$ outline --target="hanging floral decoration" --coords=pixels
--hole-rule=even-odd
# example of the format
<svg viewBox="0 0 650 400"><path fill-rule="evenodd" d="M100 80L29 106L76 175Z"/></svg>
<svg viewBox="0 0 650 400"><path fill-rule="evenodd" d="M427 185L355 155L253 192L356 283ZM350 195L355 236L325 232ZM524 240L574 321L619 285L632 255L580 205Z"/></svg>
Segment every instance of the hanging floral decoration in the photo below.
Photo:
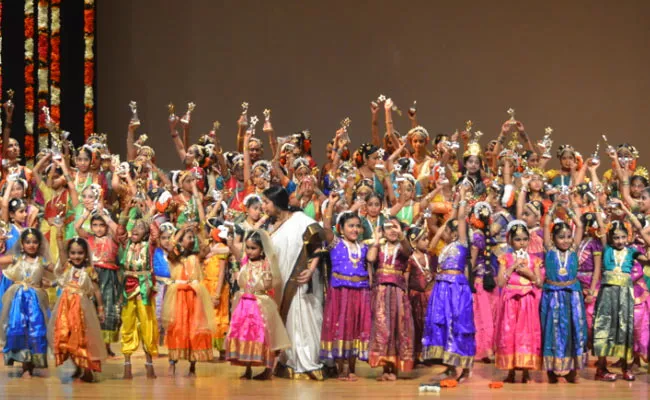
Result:
<svg viewBox="0 0 650 400"><path fill-rule="evenodd" d="M38 69L37 73L38 81L38 106L36 114L38 117L38 147L39 151L49 146L49 132L46 127L45 122L45 115L42 111L44 107L49 107L49 62L50 58L49 27L49 0L39 0L38 3L37 25L38 29Z"/></svg>
<svg viewBox="0 0 650 400"><path fill-rule="evenodd" d="M60 84L61 80L60 61L60 6L61 0L51 0L50 33L50 68L49 75L50 83L49 87L50 95L50 112L53 123L60 124Z"/></svg>
<svg viewBox="0 0 650 400"><path fill-rule="evenodd" d="M94 63L95 65L94 48L95 20L95 0L84 0L84 37L85 41L84 64L84 133L85 139L94 132L95 125L94 108Z"/></svg>
<svg viewBox="0 0 650 400"><path fill-rule="evenodd" d="M34 109L35 103L34 92L35 88L34 63L34 49L35 21L34 14L35 8L33 0L25 0L24 9L24 32L25 36L24 49L24 57L25 103L25 124L24 153L28 163L33 165L34 149Z"/></svg>

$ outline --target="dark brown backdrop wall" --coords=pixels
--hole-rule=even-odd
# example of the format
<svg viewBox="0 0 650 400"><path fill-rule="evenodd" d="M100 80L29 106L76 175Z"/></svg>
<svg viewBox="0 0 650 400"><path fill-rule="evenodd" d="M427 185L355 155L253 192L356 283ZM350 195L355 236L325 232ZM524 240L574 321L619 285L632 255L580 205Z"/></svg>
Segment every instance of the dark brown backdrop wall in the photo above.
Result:
<svg viewBox="0 0 650 400"><path fill-rule="evenodd" d="M163 167L170 168L179 166L167 129L167 103L172 100L182 114L188 101L196 102L192 138L206 132L214 119L222 122L221 135L226 146L233 146L241 101L249 101L252 112L261 116L263 108L272 108L274 125L279 136L308 127L315 135L315 155L321 162L324 145L345 115L352 118L351 134L355 145L370 138L368 102L381 92L390 96L404 109L417 99L420 121L432 134L452 131L469 118L486 134L495 134L507 116L506 109L512 106L535 139L541 137L545 126L552 125L556 145L568 140L585 153L590 153L601 134L607 132L613 141L631 140L643 153L648 151L646 131L650 92L650 1L545 1L532 6L529 2L393 1L364 2L344 1L276 1L154 0L144 1L114 0L98 2L98 131L109 133L112 147L124 153L129 100L139 101L141 132L147 132ZM406 131L408 124L406 117L395 117L397 130Z"/></svg>

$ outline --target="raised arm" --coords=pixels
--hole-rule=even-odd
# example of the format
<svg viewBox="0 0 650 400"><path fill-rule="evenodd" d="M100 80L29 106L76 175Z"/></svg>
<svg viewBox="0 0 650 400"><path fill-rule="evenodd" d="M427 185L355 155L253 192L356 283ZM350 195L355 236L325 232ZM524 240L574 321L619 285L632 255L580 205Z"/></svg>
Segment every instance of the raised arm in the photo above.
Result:
<svg viewBox="0 0 650 400"><path fill-rule="evenodd" d="M127 146L127 160L130 161L134 160L137 156L137 149L134 144L135 142L134 135L135 137L135 132L139 126L139 122L131 120L128 126L126 142Z"/></svg>
<svg viewBox="0 0 650 400"><path fill-rule="evenodd" d="M248 125L247 119L245 114L241 114L238 120L237 144L237 150L240 154L241 153L243 152L244 144L244 139L246 132L246 128Z"/></svg>
<svg viewBox="0 0 650 400"><path fill-rule="evenodd" d="M379 131L378 120L378 116L379 106L375 102L371 102L371 126L372 144L378 147L381 147L381 137Z"/></svg>
<svg viewBox="0 0 650 400"><path fill-rule="evenodd" d="M181 161L186 165L187 154L186 150L177 130L178 119L177 115L172 118L170 116L169 123L170 133L173 142L175 146L176 151Z"/></svg>
<svg viewBox="0 0 650 400"><path fill-rule="evenodd" d="M252 174L251 167L251 163L249 149L249 143L253 133L252 130L248 130L244 136L243 151L243 161L244 187L245 193L248 193L249 188L252 186L251 176Z"/></svg>
<svg viewBox="0 0 650 400"><path fill-rule="evenodd" d="M273 157L279 150L275 132L272 125L270 120L264 122L263 130L267 135Z"/></svg>
<svg viewBox="0 0 650 400"><path fill-rule="evenodd" d="M5 111L5 118L2 139L2 159L6 158L6 153L9 141L11 134L11 130L13 122L13 116L14 106L13 102L6 102L2 105Z"/></svg>

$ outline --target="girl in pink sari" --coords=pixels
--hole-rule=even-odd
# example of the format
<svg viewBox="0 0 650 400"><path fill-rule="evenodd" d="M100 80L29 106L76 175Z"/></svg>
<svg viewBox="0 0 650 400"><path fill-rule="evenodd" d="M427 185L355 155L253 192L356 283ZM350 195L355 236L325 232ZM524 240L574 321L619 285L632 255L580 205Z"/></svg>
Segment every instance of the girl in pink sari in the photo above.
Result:
<svg viewBox="0 0 650 400"><path fill-rule="evenodd" d="M499 314L497 324L496 357L496 367L510 371L504 382L509 383L515 383L515 369L523 370L522 383L528 383L531 379L528 371L540 369L542 360L541 355L541 332L539 312L538 288L541 260L527 252L530 235L525 223L519 220L514 220L507 227L507 241L514 251L498 257L500 266L498 279L498 283L502 290Z"/></svg>

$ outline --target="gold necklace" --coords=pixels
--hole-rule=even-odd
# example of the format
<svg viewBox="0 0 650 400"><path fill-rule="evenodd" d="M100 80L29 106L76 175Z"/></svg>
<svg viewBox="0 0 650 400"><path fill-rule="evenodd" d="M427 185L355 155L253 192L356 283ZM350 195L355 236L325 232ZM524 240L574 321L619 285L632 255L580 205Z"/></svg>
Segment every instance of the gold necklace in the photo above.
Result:
<svg viewBox="0 0 650 400"><path fill-rule="evenodd" d="M613 250L613 253L615 265L613 272L620 273L622 272L622 266L625 261L627 254L627 248L625 248L621 250Z"/></svg>

